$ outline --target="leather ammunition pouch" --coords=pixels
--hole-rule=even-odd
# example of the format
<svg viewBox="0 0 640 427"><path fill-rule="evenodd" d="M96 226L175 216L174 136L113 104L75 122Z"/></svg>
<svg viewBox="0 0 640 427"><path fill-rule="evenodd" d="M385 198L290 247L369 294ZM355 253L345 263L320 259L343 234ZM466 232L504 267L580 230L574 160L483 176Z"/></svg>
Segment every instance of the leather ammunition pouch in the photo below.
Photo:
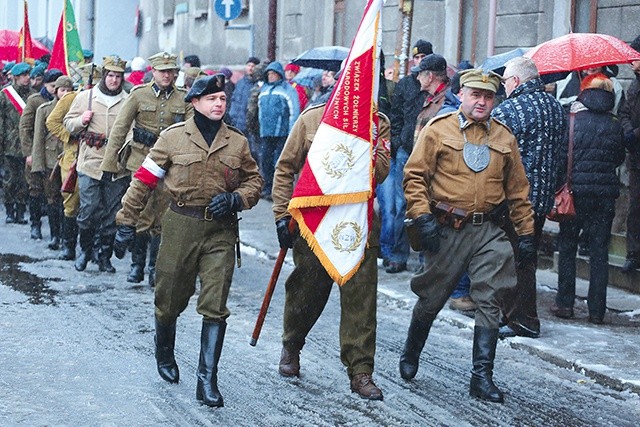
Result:
<svg viewBox="0 0 640 427"><path fill-rule="evenodd" d="M157 140L157 135L154 133L145 129L137 127L133 127L133 140L146 146L151 148Z"/></svg>
<svg viewBox="0 0 640 427"><path fill-rule="evenodd" d="M106 145L108 141L107 137L103 134L99 134L92 132L86 131L82 131L78 136L79 142L83 143L88 146L94 148L99 149L105 145Z"/></svg>

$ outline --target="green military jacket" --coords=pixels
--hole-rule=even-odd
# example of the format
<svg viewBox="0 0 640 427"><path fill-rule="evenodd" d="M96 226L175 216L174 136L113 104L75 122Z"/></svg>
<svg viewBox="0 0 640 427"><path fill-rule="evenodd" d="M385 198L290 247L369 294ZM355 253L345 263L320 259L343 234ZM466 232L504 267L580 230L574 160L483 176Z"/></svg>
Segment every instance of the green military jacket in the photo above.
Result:
<svg viewBox="0 0 640 427"><path fill-rule="evenodd" d="M58 161L58 157L63 149L63 142L46 128L46 120L57 104L57 100L55 99L41 105L36 111L34 129L33 145L31 154L32 158L32 172L43 172L53 169Z"/></svg>
<svg viewBox="0 0 640 427"><path fill-rule="evenodd" d="M174 86L166 92L160 90L152 81L151 83L134 87L121 109L109 134L109 140L101 167L103 171L116 173L120 170L118 166L119 160L119 154L124 145L127 144L127 150L126 169L134 173L138 169L151 148L140 142L134 141L131 131L132 127L138 127L150 132L157 136L164 130L175 123L185 121L193 116L193 108L191 104L183 101L188 91Z"/></svg>
<svg viewBox="0 0 640 427"><path fill-rule="evenodd" d="M21 114L14 106L4 93L0 92L0 150L2 155L16 157L24 157L20 143L19 126ZM14 84L13 86L16 91L25 102L34 92L29 86L24 87L20 87Z"/></svg>
<svg viewBox="0 0 640 427"><path fill-rule="evenodd" d="M34 134L36 110L37 110L39 106L49 101L38 92L30 95L26 101L26 105L20 118L19 127L19 133L22 152L22 156L27 157L31 155Z"/></svg>
<svg viewBox="0 0 640 427"><path fill-rule="evenodd" d="M225 192L237 192L242 200L242 209L248 209L254 206L259 200L263 184L257 165L250 152L247 139L237 130L223 123L210 147L206 143L193 118L184 122L175 124L162 133L140 169L155 171L155 176L164 175L164 188L174 203L183 206L203 207L209 204L213 196ZM132 180L129 188L122 200L122 208L118 213L116 219L118 224L135 225L153 188L142 182L136 174Z"/></svg>

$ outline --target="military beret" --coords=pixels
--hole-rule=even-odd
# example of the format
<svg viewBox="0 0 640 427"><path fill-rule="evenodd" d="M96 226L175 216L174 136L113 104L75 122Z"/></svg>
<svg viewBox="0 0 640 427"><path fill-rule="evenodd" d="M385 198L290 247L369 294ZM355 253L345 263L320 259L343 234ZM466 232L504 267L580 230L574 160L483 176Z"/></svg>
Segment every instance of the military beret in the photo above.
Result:
<svg viewBox="0 0 640 427"><path fill-rule="evenodd" d="M432 53L423 58L418 65L411 68L411 72L416 73L423 71L431 71L442 72L446 71L447 67L447 63L444 57L438 54L434 54Z"/></svg>
<svg viewBox="0 0 640 427"><path fill-rule="evenodd" d="M93 51L88 49L83 49L82 51L84 59L85 58L92 58L94 55Z"/></svg>
<svg viewBox="0 0 640 427"><path fill-rule="evenodd" d="M176 70L179 69L176 56L163 51L155 54L148 59L152 67L157 70L168 70L172 69Z"/></svg>
<svg viewBox="0 0 640 427"><path fill-rule="evenodd" d="M117 72L124 73L126 66L126 61L122 59L116 55L109 56L103 57L102 68L104 70Z"/></svg>
<svg viewBox="0 0 640 427"><path fill-rule="evenodd" d="M73 88L73 80L69 77L64 75L60 75L55 81L55 89L57 89L61 87Z"/></svg>
<svg viewBox="0 0 640 427"><path fill-rule="evenodd" d="M493 92L497 92L501 81L501 76L491 71L485 71L481 69L469 69L471 70L466 70L460 73L460 87L469 87L479 89L488 90Z"/></svg>
<svg viewBox="0 0 640 427"><path fill-rule="evenodd" d="M412 56L415 56L419 54L429 55L433 53L432 45L430 42L420 39L415 44L412 50Z"/></svg>
<svg viewBox="0 0 640 427"><path fill-rule="evenodd" d="M30 76L30 78L43 77L44 77L45 73L45 67L41 66L35 66L35 67L31 69Z"/></svg>
<svg viewBox="0 0 640 427"><path fill-rule="evenodd" d="M211 76L204 77L196 80L184 99L185 102L190 102L192 99L218 92L224 91L225 81L225 75L218 73Z"/></svg>
<svg viewBox="0 0 640 427"><path fill-rule="evenodd" d="M7 73L9 73L13 66L16 64L15 61L10 61L12 62L7 62L4 66L2 72L6 74Z"/></svg>
<svg viewBox="0 0 640 427"><path fill-rule="evenodd" d="M22 62L15 64L11 69L11 74L14 76L18 76L26 73L30 73L31 67L28 63L24 62Z"/></svg>
<svg viewBox="0 0 640 427"><path fill-rule="evenodd" d="M44 83L48 83L55 82L59 77L63 75L62 71L54 68L54 69L47 70L44 75Z"/></svg>

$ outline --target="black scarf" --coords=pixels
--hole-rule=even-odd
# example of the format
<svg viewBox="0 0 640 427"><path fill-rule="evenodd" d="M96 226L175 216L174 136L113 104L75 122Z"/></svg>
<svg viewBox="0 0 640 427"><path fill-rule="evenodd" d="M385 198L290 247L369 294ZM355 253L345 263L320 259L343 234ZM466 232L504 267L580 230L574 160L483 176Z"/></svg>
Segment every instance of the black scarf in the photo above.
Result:
<svg viewBox="0 0 640 427"><path fill-rule="evenodd" d="M209 147L210 147L216 136L221 126L221 120L215 121L208 118L196 110L194 112L194 118L196 125L203 136Z"/></svg>
<svg viewBox="0 0 640 427"><path fill-rule="evenodd" d="M123 89L123 85L124 79L122 82L119 87L115 90L109 90L107 87L104 79L100 79L98 86L98 89L103 93L108 96L115 96L121 93Z"/></svg>

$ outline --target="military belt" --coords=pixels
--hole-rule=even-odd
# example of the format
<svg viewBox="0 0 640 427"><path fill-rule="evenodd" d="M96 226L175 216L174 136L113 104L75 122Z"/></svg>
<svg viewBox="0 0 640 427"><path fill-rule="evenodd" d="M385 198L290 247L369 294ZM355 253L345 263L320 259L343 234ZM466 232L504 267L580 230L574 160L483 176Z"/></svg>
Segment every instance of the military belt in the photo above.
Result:
<svg viewBox="0 0 640 427"><path fill-rule="evenodd" d="M470 223L475 226L483 225L481 224L492 219L491 213L475 212L468 212L462 209L451 206L441 202L432 202L431 205L433 213L440 225L450 227L460 231L466 224Z"/></svg>
<svg viewBox="0 0 640 427"><path fill-rule="evenodd" d="M231 220L234 222L236 221L236 214L232 214L227 217L221 218L214 218L208 209L208 206L185 206L183 202L176 202L172 201L170 205L170 209L175 212L179 214L200 220L209 222L216 221L225 223Z"/></svg>
<svg viewBox="0 0 640 427"><path fill-rule="evenodd" d="M99 134L92 132L84 131L79 134L79 141L85 144L90 147L99 149L105 145L106 145L108 141L107 137L103 134Z"/></svg>

